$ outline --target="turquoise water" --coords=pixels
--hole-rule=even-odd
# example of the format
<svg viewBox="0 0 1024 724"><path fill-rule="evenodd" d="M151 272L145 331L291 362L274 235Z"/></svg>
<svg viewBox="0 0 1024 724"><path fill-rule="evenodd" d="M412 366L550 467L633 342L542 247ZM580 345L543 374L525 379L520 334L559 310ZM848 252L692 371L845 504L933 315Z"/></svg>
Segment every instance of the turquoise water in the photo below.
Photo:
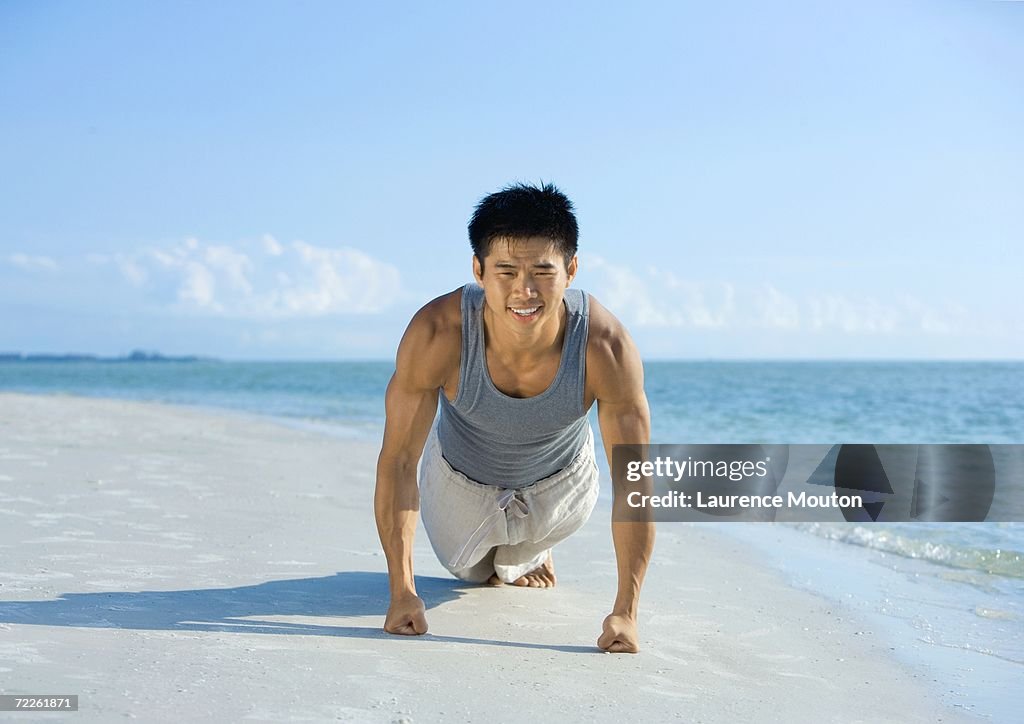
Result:
<svg viewBox="0 0 1024 724"><path fill-rule="evenodd" d="M1024 443L1024 363L874 362L662 362L646 364L646 387L652 410L652 442L779 443Z"/></svg>
<svg viewBox="0 0 1024 724"><path fill-rule="evenodd" d="M282 418L291 421L326 424L336 434L378 440L383 424L383 392L393 369L386 363L282 363L198 361L189 362L0 362L0 389L36 393L59 393L153 401L231 409Z"/></svg>
<svg viewBox="0 0 1024 724"><path fill-rule="evenodd" d="M1024 443L1024 363L878 362L650 362L645 365L647 391L652 411L652 442L889 443ZM393 367L388 362L0 362L0 389L42 393L59 392L230 408L332 426L339 433L378 439L384 421L383 393Z"/></svg>
<svg viewBox="0 0 1024 724"><path fill-rule="evenodd" d="M654 362L646 364L646 388L652 412L652 441L664 443L1024 443L1024 363L884 362ZM918 663L931 666L944 659L950 676L973 666L991 682L1014 681L1024 675L1024 524L895 524L868 526L837 524L778 525L777 556L784 571L789 564L795 583L870 610L894 635L928 648ZM0 362L0 390L122 398L224 408L271 416L289 424L356 439L379 441L384 421L383 394L393 367L387 362L275 363L198 361L194 362ZM720 524L717 528L763 546L767 524ZM833 568L846 558L867 577L853 583ZM989 704L973 710L980 713L1000 711L998 689L991 687ZM981 696L986 689L967 683L963 688ZM813 582L803 580L812 569L820 572Z"/></svg>

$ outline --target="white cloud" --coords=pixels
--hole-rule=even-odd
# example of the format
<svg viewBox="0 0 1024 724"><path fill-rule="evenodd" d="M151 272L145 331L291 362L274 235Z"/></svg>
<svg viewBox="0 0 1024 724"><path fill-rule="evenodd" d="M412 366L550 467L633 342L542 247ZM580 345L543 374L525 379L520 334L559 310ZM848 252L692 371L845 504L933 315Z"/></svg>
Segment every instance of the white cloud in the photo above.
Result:
<svg viewBox="0 0 1024 724"><path fill-rule="evenodd" d="M949 302L938 309L908 295L885 300L839 293L805 294L782 290L768 283L743 287L733 282L716 282L682 279L669 270L652 267L643 272L596 257L587 257L585 269L594 273L589 282L595 294L631 327L671 328L824 332L840 332L846 334L888 335L899 333L922 333L926 335L951 335L970 331L969 312L962 306Z"/></svg>
<svg viewBox="0 0 1024 724"><path fill-rule="evenodd" d="M382 263L360 251L344 248L335 249L316 247L301 241L295 241L289 247L298 257L302 264L300 271L292 275L306 281L296 284L289 277L271 301L286 313L301 314L321 314L333 312L373 312L382 310L398 291L399 275L396 268Z"/></svg>
<svg viewBox="0 0 1024 724"><path fill-rule="evenodd" d="M122 254L116 254L113 258L114 262L124 278L135 287L139 287L146 283L148 275L144 267L134 261L130 258Z"/></svg>
<svg viewBox="0 0 1024 724"><path fill-rule="evenodd" d="M961 305L948 301L941 310L932 308L910 295L904 295L903 304L912 320L916 322L923 332L944 335L956 333L967 329L969 323L967 310Z"/></svg>
<svg viewBox="0 0 1024 724"><path fill-rule="evenodd" d="M247 255L226 246L211 246L204 249L204 260L212 269L222 272L231 289L246 294L250 294L254 291L248 278L248 274L252 271L253 263Z"/></svg>
<svg viewBox="0 0 1024 724"><path fill-rule="evenodd" d="M193 237L167 247L147 249L134 255L116 255L113 259L122 276L134 286L148 289L154 293L170 289L176 309L221 316L272 319L340 314L368 314L387 309L400 293L400 276L397 268L358 250L344 247L320 247L299 240L284 246L266 234L259 241L234 244L206 244Z"/></svg>
<svg viewBox="0 0 1024 724"><path fill-rule="evenodd" d="M184 272L184 279L178 290L178 299L186 304L193 303L197 308L218 312L223 312L223 306L214 300L216 282L213 273L205 266L196 262L186 261L181 265Z"/></svg>
<svg viewBox="0 0 1024 724"><path fill-rule="evenodd" d="M271 256L280 256L284 250L280 243L272 236L266 233L261 239L265 252Z"/></svg>
<svg viewBox="0 0 1024 724"><path fill-rule="evenodd" d="M7 261L11 264L19 268L29 271L45 271L49 272L56 271L58 267L57 263L51 258L44 256L36 256L19 253L15 253L7 256Z"/></svg>
<svg viewBox="0 0 1024 724"><path fill-rule="evenodd" d="M801 317L799 305L794 299L780 291L770 284L766 284L763 290L759 295L758 303L761 321L764 327L775 329L799 329Z"/></svg>
<svg viewBox="0 0 1024 724"><path fill-rule="evenodd" d="M700 283L679 279L672 272L649 268L645 274L640 274L624 266L611 263L598 256L588 256L585 261L588 269L596 270L597 285L595 292L607 306L633 324L646 327L677 327L716 328L728 325L735 311L735 290L731 284Z"/></svg>
<svg viewBox="0 0 1024 724"><path fill-rule="evenodd" d="M811 330L837 330L849 333L894 333L902 326L901 321L907 315L897 304L883 304L872 298L853 300L837 294L808 297L805 303L809 310L810 326Z"/></svg>

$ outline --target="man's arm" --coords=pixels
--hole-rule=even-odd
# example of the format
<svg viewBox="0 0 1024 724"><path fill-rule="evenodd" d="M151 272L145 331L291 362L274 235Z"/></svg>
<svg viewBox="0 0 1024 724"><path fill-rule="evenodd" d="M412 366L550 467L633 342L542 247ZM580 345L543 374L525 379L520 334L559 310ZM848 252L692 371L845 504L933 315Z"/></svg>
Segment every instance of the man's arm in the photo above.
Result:
<svg viewBox="0 0 1024 724"><path fill-rule="evenodd" d="M594 381L591 388L598 405L598 418L607 457L611 468L613 447L619 444L648 445L650 436L650 413L643 387L643 368L638 351L625 329L608 311L591 298L591 342L588 346L588 376ZM656 527L650 522L618 522L612 521L612 534L617 563L618 587L611 614L604 620L602 633L597 646L609 652L638 653L637 615L640 591L653 548ZM620 491L614 491L617 498Z"/></svg>
<svg viewBox="0 0 1024 724"><path fill-rule="evenodd" d="M416 467L436 412L438 389L444 386L451 361L451 343L446 338L443 297L422 308L413 319L400 344L396 361L396 370L388 386L385 399L386 417L384 436L378 463L374 503L377 528L387 562L390 588L390 603L383 628L389 633L412 635L425 633L427 629L424 604L416 593L412 560L413 544L419 509Z"/></svg>

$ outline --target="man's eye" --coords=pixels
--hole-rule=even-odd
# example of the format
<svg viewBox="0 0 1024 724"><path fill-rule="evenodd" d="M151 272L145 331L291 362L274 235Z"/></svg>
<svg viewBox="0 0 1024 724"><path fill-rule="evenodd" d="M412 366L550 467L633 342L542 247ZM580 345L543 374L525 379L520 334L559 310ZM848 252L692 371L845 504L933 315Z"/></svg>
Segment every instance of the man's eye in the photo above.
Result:
<svg viewBox="0 0 1024 724"><path fill-rule="evenodd" d="M514 275L513 273L509 272L499 272L499 276L506 277L513 277Z"/></svg>

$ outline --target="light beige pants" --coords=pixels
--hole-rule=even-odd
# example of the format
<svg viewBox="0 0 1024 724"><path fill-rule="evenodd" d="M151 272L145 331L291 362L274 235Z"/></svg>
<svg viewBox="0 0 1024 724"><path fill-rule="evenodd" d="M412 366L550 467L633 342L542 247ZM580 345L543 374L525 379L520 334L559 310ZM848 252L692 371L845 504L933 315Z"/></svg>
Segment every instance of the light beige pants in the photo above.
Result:
<svg viewBox="0 0 1024 724"><path fill-rule="evenodd" d="M587 441L572 462L560 472L524 488L510 489L477 483L451 467L442 456L435 426L428 437L421 463L419 477L421 515L430 542L441 563L456 577L471 582L484 582L495 572L501 580L510 583L544 563L552 547L580 528L588 519L597 501L599 489L593 434L589 427Z"/></svg>

